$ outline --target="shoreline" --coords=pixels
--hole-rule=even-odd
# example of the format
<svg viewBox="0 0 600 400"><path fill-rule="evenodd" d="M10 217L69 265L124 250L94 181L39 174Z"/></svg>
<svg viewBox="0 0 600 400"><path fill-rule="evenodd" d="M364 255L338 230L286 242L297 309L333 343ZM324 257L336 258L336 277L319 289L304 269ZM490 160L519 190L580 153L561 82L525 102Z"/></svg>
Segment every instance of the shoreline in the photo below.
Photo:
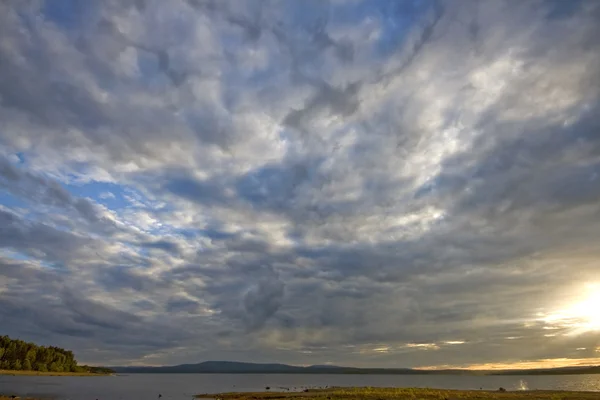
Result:
<svg viewBox="0 0 600 400"><path fill-rule="evenodd" d="M299 391L293 391L280 392L276 391L256 392L235 392L198 394L193 396L194 399L219 400L598 400L599 392L560 391L542 390L521 391L481 390L455 390L420 388L387 388L365 387L335 387L324 389L307 389ZM15 397L8 393L0 394L0 400L43 400L33 397Z"/></svg>
<svg viewBox="0 0 600 400"><path fill-rule="evenodd" d="M52 372L30 371L8 370L0 370L0 375L9 376L110 376L115 374L92 373L90 372L81 372L83 373L75 372ZM2 400L1 396L0 400Z"/></svg>
<svg viewBox="0 0 600 400"><path fill-rule="evenodd" d="M299 391L231 392L211 394L198 394L193 397L199 399L226 400L354 400L494 400L591 400L599 398L600 392L582 391L523 390L509 391L500 389L494 391L486 390L455 390L420 388L389 388L367 387L336 387L324 389L307 389Z"/></svg>

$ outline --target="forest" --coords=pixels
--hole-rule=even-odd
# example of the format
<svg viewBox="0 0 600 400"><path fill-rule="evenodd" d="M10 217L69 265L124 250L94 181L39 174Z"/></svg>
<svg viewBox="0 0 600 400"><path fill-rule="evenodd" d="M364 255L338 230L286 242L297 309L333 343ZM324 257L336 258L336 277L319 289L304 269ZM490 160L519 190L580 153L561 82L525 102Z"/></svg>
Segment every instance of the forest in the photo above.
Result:
<svg viewBox="0 0 600 400"><path fill-rule="evenodd" d="M95 373L108 373L113 372L109 369L100 367L80 366L76 362L73 352L58 347L50 346L39 346L33 343L11 338L7 336L0 336L0 370L9 370L51 372Z"/></svg>

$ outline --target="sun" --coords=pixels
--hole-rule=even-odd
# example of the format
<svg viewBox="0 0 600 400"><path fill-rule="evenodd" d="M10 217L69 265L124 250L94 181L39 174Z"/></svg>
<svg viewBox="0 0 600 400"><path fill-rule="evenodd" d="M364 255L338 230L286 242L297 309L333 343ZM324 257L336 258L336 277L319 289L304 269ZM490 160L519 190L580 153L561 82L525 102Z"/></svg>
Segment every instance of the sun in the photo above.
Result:
<svg viewBox="0 0 600 400"><path fill-rule="evenodd" d="M592 284L586 286L586 290L578 301L569 306L556 312L548 314L542 314L542 319L547 325L547 329L566 329L569 334L579 334L592 331L600 331L600 285Z"/></svg>
<svg viewBox="0 0 600 400"><path fill-rule="evenodd" d="M600 331L600 291L596 290L582 301L574 305L569 309L566 310L566 314L574 318L581 320L580 328L596 331Z"/></svg>

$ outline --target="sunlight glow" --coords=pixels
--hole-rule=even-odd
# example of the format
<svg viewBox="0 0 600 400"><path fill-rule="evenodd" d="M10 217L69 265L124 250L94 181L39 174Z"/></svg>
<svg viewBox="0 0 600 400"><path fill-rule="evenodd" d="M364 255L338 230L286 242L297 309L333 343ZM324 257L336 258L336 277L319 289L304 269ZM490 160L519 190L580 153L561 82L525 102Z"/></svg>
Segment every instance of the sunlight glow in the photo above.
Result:
<svg viewBox="0 0 600 400"><path fill-rule="evenodd" d="M582 302L575 305L569 310L573 317L580 318L585 321L584 324L589 330L600 330L600 292L595 292Z"/></svg>
<svg viewBox="0 0 600 400"><path fill-rule="evenodd" d="M466 365L467 364L449 364L430 366L426 366L415 368L422 370L462 369L473 370L492 370L523 369L550 368L573 367L590 366L588 365L600 364L600 358L556 358L554 359L543 359L501 363L486 363Z"/></svg>
<svg viewBox="0 0 600 400"><path fill-rule="evenodd" d="M553 329L570 328L571 333L577 334L592 331L600 331L600 285L588 285L588 290L583 299L568 307L555 313L544 315L542 320L550 325L544 329Z"/></svg>

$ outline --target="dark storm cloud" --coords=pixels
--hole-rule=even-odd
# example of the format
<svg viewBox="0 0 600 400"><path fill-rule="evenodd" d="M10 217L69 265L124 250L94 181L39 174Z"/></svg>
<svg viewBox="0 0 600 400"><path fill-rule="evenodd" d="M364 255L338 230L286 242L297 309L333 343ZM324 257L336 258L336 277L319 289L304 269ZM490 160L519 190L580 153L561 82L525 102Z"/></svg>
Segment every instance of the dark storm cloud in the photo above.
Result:
<svg viewBox="0 0 600 400"><path fill-rule="evenodd" d="M183 298L170 298L167 304L167 312L185 312L193 314L197 311L200 306L198 302L189 299Z"/></svg>
<svg viewBox="0 0 600 400"><path fill-rule="evenodd" d="M284 119L283 123L295 128L303 128L303 121L306 119L310 120L316 112L320 112L325 109L334 115L338 114L342 116L346 116L350 115L356 111L359 105L355 97L357 92L360 88L358 84L351 84L344 88L338 89L324 83L318 83L314 85L318 88L316 94L300 109L291 111Z"/></svg>
<svg viewBox="0 0 600 400"><path fill-rule="evenodd" d="M209 358L382 366L461 365L549 358L594 358L598 343L591 334L551 325L542 316L579 301L584 283L598 279L596 239L600 233L600 142L599 7L592 2L430 1L420 5L396 2L332 2L190 1L153 1L109 2L60 11L27 2L6 1L0 5L0 212L0 316L10 335L73 348L82 359L109 364L197 362ZM85 183L90 198L72 194L73 183ZM116 196L102 199L108 182ZM118 191L137 193L126 203Z"/></svg>
<svg viewBox="0 0 600 400"><path fill-rule="evenodd" d="M189 334L184 332L185 328L182 324L177 332L164 332L165 321L142 318L136 315L88 298L92 291L85 292L78 288L70 288L72 281L67 274L57 271L25 264L8 263L0 259L0 271L3 277L12 280L11 289L0 298L3 320L6 325L6 333L13 336L25 335L46 344L62 344L67 347L72 347L72 343L78 343L89 351L99 345L107 350L122 349L124 345L130 348L133 354L140 356L153 349L173 346Z"/></svg>
<svg viewBox="0 0 600 400"><path fill-rule="evenodd" d="M480 147L488 149L482 151L471 169L463 170L461 175L449 176L440 175L432 190L458 197L456 212L472 213L474 209L491 212L501 204L510 211L533 210L537 213L554 212L594 203L599 196L598 185L594 185L598 172L597 150L600 143L600 138L592 133L600 127L600 119L595 111L600 106L597 102L577 123L564 127L546 126L541 121L518 129L524 129L524 135L504 141L498 140L494 143L481 143ZM460 190L468 187L471 193L461 196ZM511 125L500 130L515 129ZM531 139L534 134L536 140Z"/></svg>
<svg viewBox="0 0 600 400"><path fill-rule="evenodd" d="M197 180L186 176L182 176L180 177L174 177L168 180L164 187L164 189L189 200L195 202L209 206L215 204L223 204L227 202L227 198L222 192L222 187L218 182Z"/></svg>
<svg viewBox="0 0 600 400"><path fill-rule="evenodd" d="M1 105L11 110L24 112L39 122L53 127L73 124L84 127L98 127L108 123L103 111L84 88L78 87L66 82L49 82L42 76L36 76L36 70L25 71L17 64L14 55L0 50L0 63L2 67L2 78L0 82L0 90L3 94ZM36 55L40 64L51 63L49 54L42 52ZM44 92L44 96L39 95Z"/></svg>
<svg viewBox="0 0 600 400"><path fill-rule="evenodd" d="M180 250L178 244L175 242L167 240L156 240L158 241L146 242L141 243L141 246L148 249L155 249L162 250L169 253L176 255L178 254Z"/></svg>
<svg viewBox="0 0 600 400"><path fill-rule="evenodd" d="M159 281L131 268L120 266L98 268L96 279L105 287L107 291L118 291L124 289L132 289L139 292L143 291L150 292L157 290L168 288L170 283L167 281Z"/></svg>
<svg viewBox="0 0 600 400"><path fill-rule="evenodd" d="M27 221L12 213L0 210L0 247L7 249L13 249L27 254L31 257L45 259L51 262L56 262L61 263L75 257L88 246L93 245L93 242L86 238L75 235L40 223Z"/></svg>
<svg viewBox="0 0 600 400"><path fill-rule="evenodd" d="M247 322L250 329L256 329L262 327L267 321L281 306L284 293L285 285L281 282L277 276L271 276L260 280L257 284L250 288L245 294L243 299Z"/></svg>
<svg viewBox="0 0 600 400"><path fill-rule="evenodd" d="M43 331L47 329L54 333L75 335L93 336L96 329L121 329L125 323L136 321L137 317L119 311L84 298L84 296L66 287L66 275L52 271L25 265L8 264L3 261L1 267L4 276L14 280L14 293L12 289L3 299L4 305L4 316L10 321L21 318L20 313L27 317L27 325L32 325L39 328ZM20 302L16 301L17 293L27 287L37 289L38 293L30 292L27 298Z"/></svg>
<svg viewBox="0 0 600 400"><path fill-rule="evenodd" d="M102 328L111 329L119 329L123 328L124 322L132 323L139 322L139 318L133 315L110 308L88 300L83 299L81 295L77 296L68 290L62 296L62 301L65 307L72 312L72 317L74 322L79 322L86 325Z"/></svg>

